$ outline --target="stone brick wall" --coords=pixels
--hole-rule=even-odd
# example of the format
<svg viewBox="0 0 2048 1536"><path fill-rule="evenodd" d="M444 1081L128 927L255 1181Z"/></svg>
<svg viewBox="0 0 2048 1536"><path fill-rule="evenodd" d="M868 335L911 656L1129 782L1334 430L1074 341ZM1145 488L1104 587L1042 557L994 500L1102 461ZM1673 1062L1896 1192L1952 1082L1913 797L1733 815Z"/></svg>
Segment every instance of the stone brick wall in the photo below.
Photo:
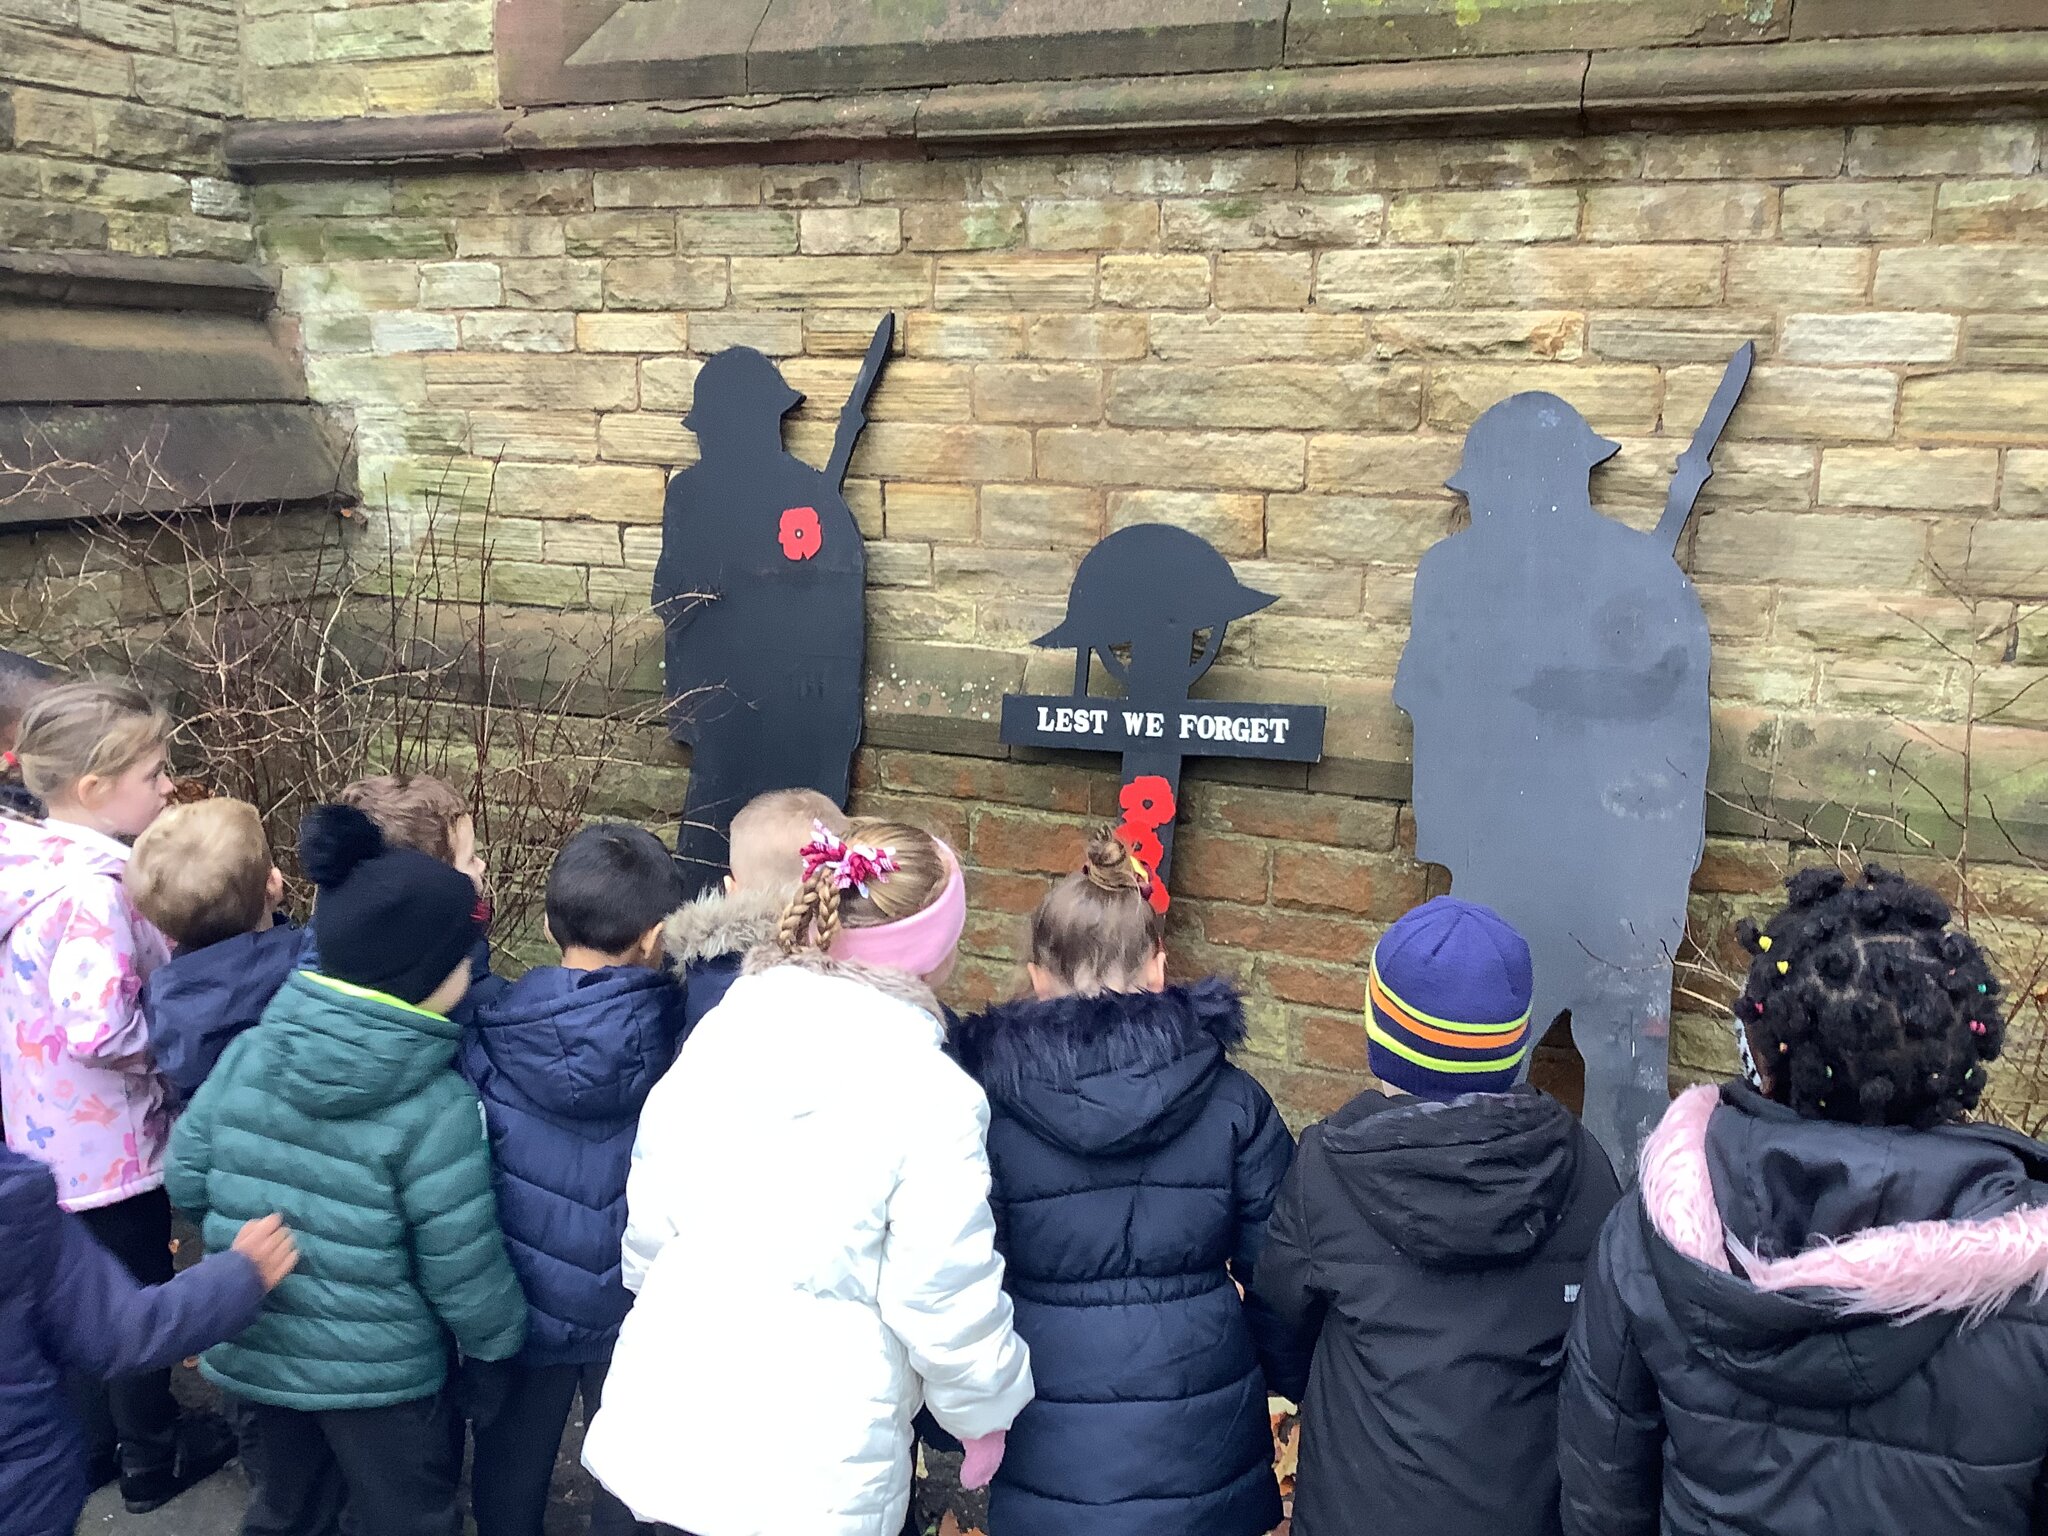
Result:
<svg viewBox="0 0 2048 1536"><path fill-rule="evenodd" d="M241 111L236 0L8 0L0 5L0 249L103 251L134 255L246 259L253 255L246 188L228 177L221 147L224 122Z"/></svg>
<svg viewBox="0 0 2048 1536"><path fill-rule="evenodd" d="M240 0L244 19L241 57L247 114L251 117L305 119L452 111L497 105L497 72L492 52L493 0L423 0L419 3L364 3L360 0Z"/></svg>
<svg viewBox="0 0 2048 1536"><path fill-rule="evenodd" d="M664 166L628 163L259 183L256 215L319 400L354 411L364 498L405 544L435 515L493 540L496 559L475 595L516 610L645 608L665 472L695 452L680 422L701 357L739 341L776 356L811 401L792 421L793 448L818 463L879 311L899 314L903 353L885 377L848 494L871 542L870 804L922 808L962 840L976 873L969 991L994 988L1012 957L1016 914L1073 858L1110 775L1009 757L994 741L995 696L1067 665L1025 647L1056 619L1078 554L1122 522L1168 520L1203 532L1280 603L1234 630L1215 688L1331 705L1328 763L1195 779L1177 865L1179 962L1234 971L1251 987L1259 1055L1295 1112L1329 1106L1361 1066L1358 963L1377 927L1435 887L1404 851L1405 726L1388 699L1417 556L1461 515L1442 483L1477 412L1517 389L1556 390L1625 448L1595 483L1607 511L1646 524L1730 352L1754 339L1761 359L1680 556L1699 582L1717 644L1714 836L1695 911L1702 954L1727 961L1726 928L1790 863L1846 838L1951 882L1965 826L1975 914L2020 970L2041 953L2048 881L2034 871L2048 808L2048 197L2038 119L1542 138L1351 141L1199 152ZM1684 1071L1727 1067L1716 980L1701 975L1677 1025ZM340 10L279 27L296 39L346 33Z"/></svg>

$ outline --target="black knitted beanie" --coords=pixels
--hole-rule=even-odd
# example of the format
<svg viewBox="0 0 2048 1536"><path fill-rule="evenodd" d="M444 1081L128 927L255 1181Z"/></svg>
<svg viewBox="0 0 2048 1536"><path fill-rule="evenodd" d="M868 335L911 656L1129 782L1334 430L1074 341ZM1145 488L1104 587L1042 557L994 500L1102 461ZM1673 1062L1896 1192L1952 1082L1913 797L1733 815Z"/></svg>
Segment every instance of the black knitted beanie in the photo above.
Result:
<svg viewBox="0 0 2048 1536"><path fill-rule="evenodd" d="M357 808L328 804L309 810L300 827L300 864L319 890L312 919L321 973L417 1005L450 976L478 939L476 888L468 876L419 850L389 847L374 822Z"/></svg>

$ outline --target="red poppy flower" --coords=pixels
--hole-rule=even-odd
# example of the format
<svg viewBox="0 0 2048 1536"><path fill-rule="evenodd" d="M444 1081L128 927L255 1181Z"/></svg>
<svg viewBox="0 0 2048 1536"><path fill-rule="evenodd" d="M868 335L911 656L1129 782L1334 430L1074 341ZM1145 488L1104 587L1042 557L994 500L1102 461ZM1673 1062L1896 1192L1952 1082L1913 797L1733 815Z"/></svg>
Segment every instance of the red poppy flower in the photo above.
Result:
<svg viewBox="0 0 2048 1536"><path fill-rule="evenodd" d="M1174 797L1166 779L1159 775L1140 775L1120 790L1119 803L1127 821L1136 826L1151 828L1171 822L1177 810Z"/></svg>
<svg viewBox="0 0 2048 1536"><path fill-rule="evenodd" d="M1116 829L1116 835L1129 851L1145 864L1148 870L1155 871L1164 856L1163 844L1153 830L1126 821Z"/></svg>
<svg viewBox="0 0 2048 1536"><path fill-rule="evenodd" d="M814 507L804 506L787 509L780 516L779 541L786 558L793 561L808 560L814 557L822 547L822 529L818 515Z"/></svg>

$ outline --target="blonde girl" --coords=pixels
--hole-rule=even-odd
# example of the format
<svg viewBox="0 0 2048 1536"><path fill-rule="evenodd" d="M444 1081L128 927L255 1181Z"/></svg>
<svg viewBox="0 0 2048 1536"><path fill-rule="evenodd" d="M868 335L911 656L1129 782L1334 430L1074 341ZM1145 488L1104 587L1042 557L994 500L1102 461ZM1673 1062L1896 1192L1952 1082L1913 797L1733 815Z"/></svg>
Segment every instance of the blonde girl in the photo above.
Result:
<svg viewBox="0 0 2048 1536"><path fill-rule="evenodd" d="M642 1520L705 1536L898 1536L910 1497L911 1423L921 1403L968 1447L970 1473L984 1482L1000 1456L1001 1437L1033 1392L1028 1354L1013 1330L988 1204L987 1101L944 1053L944 1013L930 989L950 972L967 911L959 860L944 843L909 825L855 820L842 838L821 827L804 853L806 876L771 945L749 956L734 986L698 1027L644 1108L629 1186L623 1277L639 1299L623 1327L603 1405L586 1440L585 1465ZM735 1389L755 1406L735 1415Z"/></svg>

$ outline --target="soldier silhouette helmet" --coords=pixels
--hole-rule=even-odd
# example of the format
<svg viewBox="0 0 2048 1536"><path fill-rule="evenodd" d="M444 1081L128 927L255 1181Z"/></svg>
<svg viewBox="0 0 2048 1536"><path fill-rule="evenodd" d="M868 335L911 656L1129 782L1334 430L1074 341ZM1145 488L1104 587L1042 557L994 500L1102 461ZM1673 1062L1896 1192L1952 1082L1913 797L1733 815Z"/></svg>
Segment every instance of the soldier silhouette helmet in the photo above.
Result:
<svg viewBox="0 0 2048 1536"><path fill-rule="evenodd" d="M1276 598L1243 585L1214 547L1196 535L1170 525L1140 524L1121 529L1099 542L1082 560L1070 589L1066 617L1062 623L1033 642L1040 647L1077 649L1077 694L1085 693L1089 655L1099 654L1112 674L1128 688L1180 682L1182 669L1187 669L1181 692L1212 665L1225 625L1268 607ZM1211 635L1202 657L1191 660L1193 636L1206 629ZM1120 645L1130 647L1129 671L1112 653Z"/></svg>
<svg viewBox="0 0 2048 1536"><path fill-rule="evenodd" d="M703 363L694 383L691 409L682 424L700 434L715 434L729 423L751 423L766 419L778 421L802 404L806 397L787 383L773 361L752 348L734 347L720 352Z"/></svg>
<svg viewBox="0 0 2048 1536"><path fill-rule="evenodd" d="M1590 471L1616 454L1621 445L1596 433L1580 412L1560 397L1546 392L1524 392L1499 402L1480 415L1468 432L1460 465L1446 485L1466 496L1476 519L1496 512L1546 511L1563 499L1586 502Z"/></svg>

